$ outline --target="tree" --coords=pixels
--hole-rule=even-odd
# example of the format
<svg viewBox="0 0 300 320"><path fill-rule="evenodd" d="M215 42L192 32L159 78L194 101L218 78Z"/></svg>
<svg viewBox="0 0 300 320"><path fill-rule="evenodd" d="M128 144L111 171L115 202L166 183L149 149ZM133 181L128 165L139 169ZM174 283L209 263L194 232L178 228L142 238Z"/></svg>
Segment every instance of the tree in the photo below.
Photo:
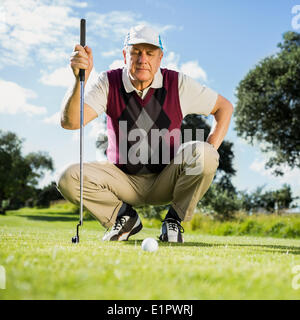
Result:
<svg viewBox="0 0 300 320"><path fill-rule="evenodd" d="M263 193L263 188L264 190L265 185L258 187L250 195L244 191L239 191L239 196L241 203L241 208L248 212L258 212L264 210L271 213L278 212L283 209L287 209L291 207L292 202L299 198L292 196L291 188L288 184L284 184L281 189L273 191L267 191Z"/></svg>
<svg viewBox="0 0 300 320"><path fill-rule="evenodd" d="M237 135L244 138L253 145L259 143L262 152L271 152L272 154L265 167L274 169L273 173L276 175L284 175L283 170L278 166L285 164L292 168L296 167L300 168L300 139L299 130L300 108L300 34L293 32L286 32L283 36L283 43L278 43L279 52L264 59L253 68L238 85L236 95L238 99L235 110L236 127Z"/></svg>
<svg viewBox="0 0 300 320"><path fill-rule="evenodd" d="M35 203L36 206L39 207L48 207L50 206L50 202L56 200L64 199L61 194L57 189L56 187L56 183L53 181L48 185L43 188L43 189L38 192L37 199Z"/></svg>
<svg viewBox="0 0 300 320"><path fill-rule="evenodd" d="M10 208L17 208L23 205L28 198L36 196L36 186L40 178L43 177L45 171L49 170L53 171L53 163L51 158L47 154L42 152L30 153L24 157L22 154L22 146L23 140L17 137L16 133L8 132L4 132L0 130L0 209L4 200Z"/></svg>
<svg viewBox="0 0 300 320"><path fill-rule="evenodd" d="M288 185L286 184L285 183L281 189L277 190L273 193L275 200L275 204L274 209L279 211L283 209L287 209L291 207L292 202L297 199L299 198L297 197L292 197L291 187Z"/></svg>
<svg viewBox="0 0 300 320"><path fill-rule="evenodd" d="M202 211L210 213L215 218L222 221L230 220L234 218L237 211L240 210L241 204L238 198L237 193L234 188L234 191L225 189L220 183L212 184L203 198L198 204L198 208Z"/></svg>

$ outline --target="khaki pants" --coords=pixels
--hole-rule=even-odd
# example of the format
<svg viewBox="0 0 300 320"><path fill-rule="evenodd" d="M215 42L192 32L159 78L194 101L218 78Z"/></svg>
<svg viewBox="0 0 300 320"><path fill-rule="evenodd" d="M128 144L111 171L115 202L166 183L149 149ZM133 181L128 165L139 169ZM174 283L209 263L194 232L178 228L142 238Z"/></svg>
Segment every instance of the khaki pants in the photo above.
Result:
<svg viewBox="0 0 300 320"><path fill-rule="evenodd" d="M189 221L192 217L195 208L198 202L204 195L208 189L212 181L219 164L219 155L216 149L211 145L205 142L196 141L192 141L182 144L175 157L159 174L155 173L136 175L126 174L113 164L107 161L99 162L91 162L83 164L83 203L85 208L92 213L99 222L105 227L109 227L113 225L123 201L133 206L140 206L145 204L154 205L171 204L182 221ZM75 164L68 167L60 176L57 184L57 188L64 197L71 202L78 205L80 200L80 168L79 164Z"/></svg>

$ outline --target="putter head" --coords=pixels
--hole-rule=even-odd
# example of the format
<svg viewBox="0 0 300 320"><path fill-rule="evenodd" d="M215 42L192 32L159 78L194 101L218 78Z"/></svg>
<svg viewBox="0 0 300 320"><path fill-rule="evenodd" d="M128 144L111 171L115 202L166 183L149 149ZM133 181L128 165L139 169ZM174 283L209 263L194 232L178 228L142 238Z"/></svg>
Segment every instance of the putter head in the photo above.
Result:
<svg viewBox="0 0 300 320"><path fill-rule="evenodd" d="M76 234L76 236L72 237L72 243L79 243L79 238Z"/></svg>

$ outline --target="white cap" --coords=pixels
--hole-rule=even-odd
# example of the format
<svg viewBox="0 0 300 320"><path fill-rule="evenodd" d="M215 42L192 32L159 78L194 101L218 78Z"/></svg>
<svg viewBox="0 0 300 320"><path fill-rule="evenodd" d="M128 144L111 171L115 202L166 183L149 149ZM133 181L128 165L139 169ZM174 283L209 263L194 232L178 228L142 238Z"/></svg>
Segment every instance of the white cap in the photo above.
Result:
<svg viewBox="0 0 300 320"><path fill-rule="evenodd" d="M125 38L124 44L125 48L126 46L135 44L144 43L151 44L160 48L163 50L163 48L161 38L158 32L147 26L143 25L137 25L139 26L132 27Z"/></svg>

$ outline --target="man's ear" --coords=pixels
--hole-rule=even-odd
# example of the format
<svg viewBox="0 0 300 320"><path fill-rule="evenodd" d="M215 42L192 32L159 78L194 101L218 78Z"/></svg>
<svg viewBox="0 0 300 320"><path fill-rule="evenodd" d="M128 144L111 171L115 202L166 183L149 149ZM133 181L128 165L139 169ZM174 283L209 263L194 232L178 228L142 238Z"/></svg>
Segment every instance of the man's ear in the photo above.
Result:
<svg viewBox="0 0 300 320"><path fill-rule="evenodd" d="M126 66L126 51L124 48L123 51L124 63Z"/></svg>
<svg viewBox="0 0 300 320"><path fill-rule="evenodd" d="M162 50L159 51L161 51L160 54L160 63L162 59L164 54Z"/></svg>

